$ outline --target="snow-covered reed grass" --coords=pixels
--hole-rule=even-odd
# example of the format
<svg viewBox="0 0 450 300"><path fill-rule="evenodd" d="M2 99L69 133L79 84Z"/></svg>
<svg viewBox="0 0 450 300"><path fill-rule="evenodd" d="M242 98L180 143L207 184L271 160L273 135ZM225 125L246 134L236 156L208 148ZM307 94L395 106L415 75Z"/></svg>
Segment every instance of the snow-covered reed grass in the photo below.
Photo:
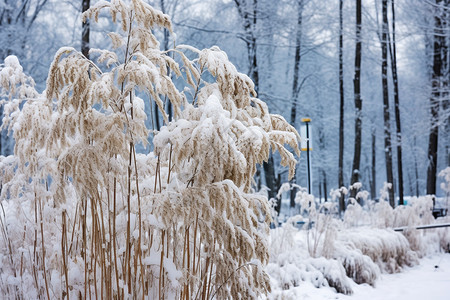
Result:
<svg viewBox="0 0 450 300"><path fill-rule="evenodd" d="M449 222L449 217L436 220L432 217L433 197L429 196L415 197L408 199L408 205L392 208L383 197L390 185L386 185L381 192L381 200L377 202L369 200L365 192L359 189L355 199L350 199L345 215L340 219L334 202L318 204L313 197L300 187L295 199L300 208L300 214L292 217L285 223L271 231L270 262L266 269L271 277L274 291L268 298L278 299L290 294L288 290L305 282L310 282L317 287L329 286L335 288L338 293L352 294L351 280L358 284L366 283L374 286L381 273L390 273L399 272L405 267L417 264L421 256L441 251L449 252L450 232L448 228L417 230L413 228L419 225ZM348 194L346 187L334 192L335 200L341 193ZM407 227L403 232L393 231L398 227ZM364 207L357 202L359 198L364 198ZM299 230L298 222L304 225ZM290 188L284 185L285 190Z"/></svg>
<svg viewBox="0 0 450 300"><path fill-rule="evenodd" d="M306 281L311 283L318 288L323 287L331 287L342 293L349 294L352 292L350 282L346 275L344 267L338 260L326 258L322 256L314 257L311 256L308 249L308 240L309 238L304 230L299 231L291 222L291 220L281 226L272 230L270 242L270 262L266 268L271 277L273 289L288 290L293 287L299 286Z"/></svg>
<svg viewBox="0 0 450 300"><path fill-rule="evenodd" d="M266 104L257 98L252 81L229 62L226 54L217 47L201 50L183 44L162 52L153 31L160 27L172 31L170 17L139 0L100 1L84 14L84 18L96 19L104 9L121 28L119 33L109 33L114 49L106 50L93 49L91 58L97 55L99 64L87 59L73 48L63 48L58 51L50 68L46 91L41 94L35 91L32 79L24 75L16 57L8 57L0 68L0 95L4 109L3 128L12 131L16 144L14 156L0 158L1 207L0 220L0 294L5 298L30 299L46 298L67 299L204 299L255 298L270 291L269 278L263 268L270 258L267 239L271 214L266 198L250 191L256 166L267 159L271 149L280 151L283 165L291 167L291 176L296 162L293 155L283 145L288 144L297 151L298 133L280 116L270 114ZM152 107L155 102L165 123L159 132L146 127L146 107ZM148 154L136 153L136 144L146 145L151 132L153 151ZM176 75L185 81L185 86L178 90L171 77ZM170 120L163 98L172 104L173 116Z"/></svg>

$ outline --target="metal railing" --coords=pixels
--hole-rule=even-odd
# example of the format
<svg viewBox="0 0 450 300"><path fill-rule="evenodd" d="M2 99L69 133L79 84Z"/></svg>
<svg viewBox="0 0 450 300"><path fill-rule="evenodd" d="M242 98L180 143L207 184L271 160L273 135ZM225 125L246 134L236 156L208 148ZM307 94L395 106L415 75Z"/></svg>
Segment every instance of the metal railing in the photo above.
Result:
<svg viewBox="0 0 450 300"><path fill-rule="evenodd" d="M443 224L438 224L422 225L409 227L407 226L395 228L392 230L397 231L403 231L413 229L430 229L435 228L450 227L450 223L441 223Z"/></svg>

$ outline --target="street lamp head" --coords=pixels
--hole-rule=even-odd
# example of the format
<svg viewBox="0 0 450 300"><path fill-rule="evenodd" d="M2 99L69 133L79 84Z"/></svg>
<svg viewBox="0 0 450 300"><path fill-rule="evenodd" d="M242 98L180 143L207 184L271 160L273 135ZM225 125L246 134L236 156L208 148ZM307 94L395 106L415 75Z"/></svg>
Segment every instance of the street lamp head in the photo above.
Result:
<svg viewBox="0 0 450 300"><path fill-rule="evenodd" d="M305 122L306 123L311 122L311 119L309 118L303 118L302 117L301 122Z"/></svg>

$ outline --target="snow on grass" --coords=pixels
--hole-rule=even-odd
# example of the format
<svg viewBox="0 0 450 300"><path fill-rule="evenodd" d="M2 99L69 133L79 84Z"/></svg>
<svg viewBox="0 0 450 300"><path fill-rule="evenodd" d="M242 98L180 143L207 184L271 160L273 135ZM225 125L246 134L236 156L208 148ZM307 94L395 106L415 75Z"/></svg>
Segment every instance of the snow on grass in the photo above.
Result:
<svg viewBox="0 0 450 300"><path fill-rule="evenodd" d="M302 205L307 208L302 210L302 215L293 216L279 227L271 230L270 243L270 262L265 269L270 277L272 290L266 299L449 299L450 286L448 282L450 278L450 254L441 254L450 250L450 228L438 228L422 230L413 229L418 225L448 223L448 217L435 220L431 215L430 196L411 199L409 206L402 206L392 209L386 201L374 202L362 207L355 201L350 204L344 217L340 220L331 205L325 210L321 208L325 205L309 201L310 205ZM433 291L405 293L402 291L418 289L421 281L429 278L415 279L418 272L414 270L434 271L443 273L435 276L429 275L437 284L429 286ZM393 231L397 227L406 227L403 232ZM436 261L436 256L439 262L430 267L431 261ZM424 267L420 266L420 258L424 258ZM415 282L411 288L407 282ZM298 198L307 199L302 194ZM403 276L407 277L404 284ZM394 292L388 292L398 287Z"/></svg>
<svg viewBox="0 0 450 300"><path fill-rule="evenodd" d="M425 299L442 300L446 300L450 298L450 254L446 253L441 253L424 258L420 260L420 264L413 267L407 267L401 273L391 274L383 274L374 287L367 285L354 285L354 293L351 297L343 295L334 295L333 299L366 300L364 299L381 300L421 300ZM331 299L329 298L313 297L310 299Z"/></svg>
<svg viewBox="0 0 450 300"><path fill-rule="evenodd" d="M450 254L446 253L441 253L421 259L420 264L413 267L406 267L401 273L389 274L383 274L376 282L375 286L364 284L359 285L354 282L349 282L354 293L351 295L340 294L329 288L317 288L313 283L306 281L301 283L296 287L286 290L278 289L274 289L267 299L284 299L288 300L301 299L312 299L316 300L327 299L354 300L421 300L426 299L441 300L445 300L449 299L450 291ZM273 284L278 283L271 278Z"/></svg>

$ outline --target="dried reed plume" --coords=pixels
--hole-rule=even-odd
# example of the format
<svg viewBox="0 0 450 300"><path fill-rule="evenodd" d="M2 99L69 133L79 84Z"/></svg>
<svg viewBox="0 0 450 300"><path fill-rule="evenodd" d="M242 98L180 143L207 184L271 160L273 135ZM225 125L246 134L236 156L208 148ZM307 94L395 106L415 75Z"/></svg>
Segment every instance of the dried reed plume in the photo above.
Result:
<svg viewBox="0 0 450 300"><path fill-rule="evenodd" d="M7 297L28 299L32 298L161 299L199 299L256 298L270 290L269 279L263 268L268 261L267 237L270 214L266 198L250 192L257 164L267 160L270 149L280 151L283 165L293 167L296 159L283 145L288 144L297 151L298 134L282 117L270 114L266 104L257 98L252 81L229 62L225 53L216 47L200 51L190 46L178 46L168 51L161 51L153 30L158 27L172 31L169 17L140 0L126 1L100 1L82 16L96 20L101 10L109 12L113 21L121 23L121 32L109 34L114 50L91 50L98 58L98 65L70 47L58 50L50 67L45 94L39 94L34 90L32 80L24 75L19 64L10 57L1 68L0 79L6 113L3 126L12 129L16 143L14 157L0 157L1 198L2 202L0 256L0 292ZM156 103L166 123L151 141L154 151L148 154L136 153L136 144L147 144L151 129L146 127L145 106L151 105ZM172 121L164 109L164 98L170 101L175 111ZM172 80L172 74L185 79L186 87L178 90ZM16 71L20 80L12 83L3 74Z"/></svg>

